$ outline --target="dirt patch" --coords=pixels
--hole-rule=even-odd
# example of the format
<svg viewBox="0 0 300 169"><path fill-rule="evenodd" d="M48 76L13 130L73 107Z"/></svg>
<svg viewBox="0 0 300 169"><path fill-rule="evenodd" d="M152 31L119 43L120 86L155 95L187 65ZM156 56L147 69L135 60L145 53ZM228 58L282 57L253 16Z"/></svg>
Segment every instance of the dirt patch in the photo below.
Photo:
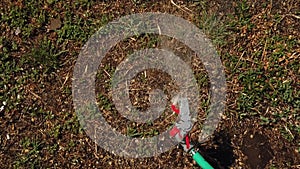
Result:
<svg viewBox="0 0 300 169"><path fill-rule="evenodd" d="M247 133L244 138L242 148L243 153L247 156L247 164L253 169L258 169L265 168L265 167L273 157L273 152L270 146L269 141L267 137L261 134L257 133Z"/></svg>

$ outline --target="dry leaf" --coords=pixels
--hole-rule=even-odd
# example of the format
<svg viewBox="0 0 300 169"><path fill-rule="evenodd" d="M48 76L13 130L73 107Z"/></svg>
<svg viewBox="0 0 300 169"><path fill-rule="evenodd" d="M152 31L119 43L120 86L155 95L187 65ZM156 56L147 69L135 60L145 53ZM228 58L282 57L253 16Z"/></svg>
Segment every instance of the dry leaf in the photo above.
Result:
<svg viewBox="0 0 300 169"><path fill-rule="evenodd" d="M56 30L60 28L62 24L60 19L59 18L55 18L54 20L54 18L50 20L50 24L48 28L50 30Z"/></svg>

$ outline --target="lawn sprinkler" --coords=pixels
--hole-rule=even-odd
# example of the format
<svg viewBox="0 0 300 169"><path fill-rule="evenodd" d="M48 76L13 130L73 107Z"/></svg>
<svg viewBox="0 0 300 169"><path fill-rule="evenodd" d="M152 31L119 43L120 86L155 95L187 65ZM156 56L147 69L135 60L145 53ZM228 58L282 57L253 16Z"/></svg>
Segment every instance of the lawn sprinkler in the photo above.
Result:
<svg viewBox="0 0 300 169"><path fill-rule="evenodd" d="M195 162L203 169L213 169L213 168L202 156L199 152L195 150L194 146L190 141L188 134L188 132L192 127L192 126L189 107L188 100L187 98L181 98L178 100L179 102L179 109L176 107L177 101L177 99L174 100L171 106L172 111L177 114L179 115L179 120L175 125L170 131L170 136L176 139L177 142L183 147L184 151L190 154Z"/></svg>

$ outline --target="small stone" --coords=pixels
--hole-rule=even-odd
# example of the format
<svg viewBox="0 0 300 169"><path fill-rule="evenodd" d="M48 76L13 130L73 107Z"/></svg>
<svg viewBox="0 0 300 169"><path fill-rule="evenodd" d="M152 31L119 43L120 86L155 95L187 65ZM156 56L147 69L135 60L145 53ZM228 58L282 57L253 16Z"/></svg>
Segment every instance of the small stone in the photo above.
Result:
<svg viewBox="0 0 300 169"><path fill-rule="evenodd" d="M18 26L17 29L15 31L15 35L19 35L21 32L20 28Z"/></svg>

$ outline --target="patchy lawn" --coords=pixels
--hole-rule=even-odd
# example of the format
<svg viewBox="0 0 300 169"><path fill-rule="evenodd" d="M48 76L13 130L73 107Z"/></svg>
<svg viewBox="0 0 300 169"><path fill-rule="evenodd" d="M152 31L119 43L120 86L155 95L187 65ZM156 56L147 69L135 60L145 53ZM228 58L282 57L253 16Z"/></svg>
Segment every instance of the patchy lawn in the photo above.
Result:
<svg viewBox="0 0 300 169"><path fill-rule="evenodd" d="M175 148L156 157L140 159L127 159L116 156L98 146L88 137L80 126L72 104L71 86L73 69L80 50L91 35L108 22L125 15L144 12L159 12L172 14L188 20L203 30L212 41L221 57L225 69L228 89L225 115L218 129L209 141L198 145L199 151L217 168L300 168L300 162L300 4L300 0L274 1L234 1L208 0L179 1L175 0L153 1L128 0L115 2L78 0L68 1L49 0L45 1L25 0L8 1L2 0L0 4L1 21L0 56L0 168L197 168L191 157L180 148ZM154 125L138 126L131 122L123 123L124 119L114 116L116 110L111 100L110 85L109 81L118 64L133 50L151 47L161 47L160 38L154 35L150 36L145 35L123 41L115 46L104 59L97 75L96 87L99 105L112 125L123 125L124 134L140 137L158 134L167 125L161 117ZM147 109L148 97L146 89L160 87L167 92L176 87L168 75L154 70L148 70L146 79L143 73L139 74L131 84L132 91L130 97L135 106L142 110ZM195 60L198 65L192 68L197 81L203 92L202 112L208 111L208 94L209 80L201 63ZM197 141L201 124L197 122L190 134L193 141ZM170 40L166 45L181 57L187 52L173 46Z"/></svg>

